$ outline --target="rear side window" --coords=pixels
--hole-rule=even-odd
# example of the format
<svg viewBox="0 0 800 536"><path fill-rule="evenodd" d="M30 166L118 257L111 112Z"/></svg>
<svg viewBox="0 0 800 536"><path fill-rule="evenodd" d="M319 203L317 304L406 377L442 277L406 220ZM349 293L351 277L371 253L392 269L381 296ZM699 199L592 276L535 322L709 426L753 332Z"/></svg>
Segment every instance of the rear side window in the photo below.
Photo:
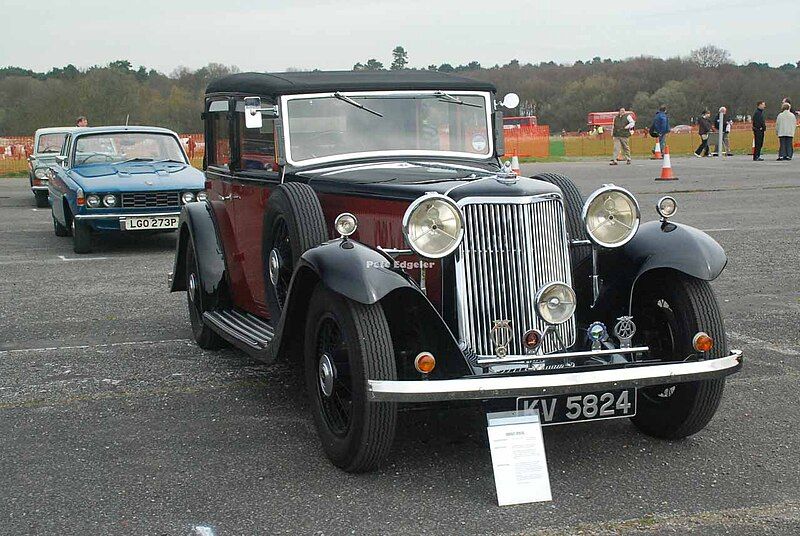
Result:
<svg viewBox="0 0 800 536"><path fill-rule="evenodd" d="M209 146L207 149L208 164L216 166L225 167L229 166L231 159L231 152L230 141L231 127L228 112L228 101L214 101L210 103L207 117L209 140Z"/></svg>
<svg viewBox="0 0 800 536"><path fill-rule="evenodd" d="M58 154L61 151L66 134L64 133L56 133L52 134L42 134L39 139L36 151L37 154L50 153Z"/></svg>

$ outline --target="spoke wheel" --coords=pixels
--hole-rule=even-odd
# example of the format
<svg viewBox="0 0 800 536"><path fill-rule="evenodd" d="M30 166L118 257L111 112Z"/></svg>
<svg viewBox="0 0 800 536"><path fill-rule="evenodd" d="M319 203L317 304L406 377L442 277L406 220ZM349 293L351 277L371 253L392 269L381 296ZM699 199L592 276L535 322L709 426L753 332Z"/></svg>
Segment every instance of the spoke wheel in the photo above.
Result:
<svg viewBox="0 0 800 536"><path fill-rule="evenodd" d="M317 395L321 403L322 414L332 433L339 437L345 437L350 428L353 402L353 391L352 376L350 372L349 355L346 341L342 337L341 328L333 315L327 314L320 319L317 329L316 353L318 360L318 374L319 378Z"/></svg>
<svg viewBox="0 0 800 536"><path fill-rule="evenodd" d="M728 353L724 328L717 302L709 283L671 271L664 271L647 276L637 284L634 297L633 312L638 329L633 342L637 345L648 345L652 356L663 361L682 361L694 353L691 340L698 331L705 331L715 340L714 348L705 354L701 354L702 358L722 357ZM668 439L677 439L691 435L703 429L713 417L719 405L723 393L725 379L716 379L640 388L637 415L631 419L639 429L648 435Z"/></svg>
<svg viewBox="0 0 800 536"><path fill-rule="evenodd" d="M396 403L370 402L367 397L366 382L371 379L393 380L397 377L394 350L386 317L380 304L364 305L347 299L327 289L320 282L313 291L306 321L304 353L306 387L311 403L311 408L324 452L335 465L349 472L365 472L373 469L382 463L389 454L395 433L397 409Z"/></svg>
<svg viewBox="0 0 800 536"><path fill-rule="evenodd" d="M186 247L186 271L187 303L193 338L202 349L218 349L225 345L225 341L203 321L203 313L207 310L204 305L205 301L198 269L196 255L190 239Z"/></svg>

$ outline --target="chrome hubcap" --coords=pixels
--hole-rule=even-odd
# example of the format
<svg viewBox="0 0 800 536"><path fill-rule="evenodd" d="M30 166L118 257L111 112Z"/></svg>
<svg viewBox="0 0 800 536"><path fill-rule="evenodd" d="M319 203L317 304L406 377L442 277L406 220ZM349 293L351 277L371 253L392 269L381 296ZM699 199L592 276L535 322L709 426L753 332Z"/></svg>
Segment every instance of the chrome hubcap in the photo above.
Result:
<svg viewBox="0 0 800 536"><path fill-rule="evenodd" d="M327 354L323 354L319 361L318 372L320 388L325 397L331 397L333 390L335 375L335 370L332 362L330 358Z"/></svg>
<svg viewBox="0 0 800 536"><path fill-rule="evenodd" d="M282 264L282 260L280 254L277 249L272 249L269 256L269 274L270 280L273 286L277 284L280 271Z"/></svg>
<svg viewBox="0 0 800 536"><path fill-rule="evenodd" d="M193 302L195 296L197 285L196 277L194 273L190 274L188 283L189 289L188 298Z"/></svg>

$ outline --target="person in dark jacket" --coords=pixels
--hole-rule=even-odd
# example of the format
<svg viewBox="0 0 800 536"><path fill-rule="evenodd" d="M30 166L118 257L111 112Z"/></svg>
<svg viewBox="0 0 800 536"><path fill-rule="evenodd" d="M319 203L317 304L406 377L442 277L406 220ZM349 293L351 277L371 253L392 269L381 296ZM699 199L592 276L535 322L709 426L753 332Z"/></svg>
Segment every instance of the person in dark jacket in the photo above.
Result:
<svg viewBox="0 0 800 536"><path fill-rule="evenodd" d="M698 121L699 133L701 140L700 146L696 149L695 154L698 157L705 157L709 156L709 147L708 142L712 126L710 119L710 111L705 109Z"/></svg>
<svg viewBox="0 0 800 536"><path fill-rule="evenodd" d="M667 115L667 109L666 105L661 105L654 118L653 125L654 130L659 134L659 145L662 152L664 152L666 145L666 138L669 131L669 121Z"/></svg>
<svg viewBox="0 0 800 536"><path fill-rule="evenodd" d="M758 101L756 110L753 115L752 124L754 139L753 161L761 161L765 160L761 157L761 153L764 141L764 137L766 129L765 113L764 111L766 106L765 101Z"/></svg>

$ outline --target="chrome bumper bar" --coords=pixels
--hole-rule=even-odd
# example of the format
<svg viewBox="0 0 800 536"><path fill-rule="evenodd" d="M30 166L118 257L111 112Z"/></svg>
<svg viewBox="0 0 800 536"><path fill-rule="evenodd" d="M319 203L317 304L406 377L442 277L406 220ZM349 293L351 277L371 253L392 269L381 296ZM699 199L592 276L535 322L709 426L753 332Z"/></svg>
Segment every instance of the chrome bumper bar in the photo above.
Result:
<svg viewBox="0 0 800 536"><path fill-rule="evenodd" d="M176 211L152 213L113 213L91 214L79 214L74 216L74 219L79 220L110 219L118 219L121 221L127 218L142 217L165 217L180 216L180 210Z"/></svg>
<svg viewBox="0 0 800 536"><path fill-rule="evenodd" d="M50 188L46 185L33 185L35 186L31 186L31 190L34 191L48 191L49 189Z"/></svg>
<svg viewBox="0 0 800 536"><path fill-rule="evenodd" d="M679 383L725 377L738 371L742 365L742 350L734 350L727 356L702 361L647 365L635 365L624 368L568 373L541 373L522 376L484 377L444 380L421 380L403 381L367 380L367 392L369 401L417 402L501 398L508 398L520 396L548 396L615 389Z"/></svg>

